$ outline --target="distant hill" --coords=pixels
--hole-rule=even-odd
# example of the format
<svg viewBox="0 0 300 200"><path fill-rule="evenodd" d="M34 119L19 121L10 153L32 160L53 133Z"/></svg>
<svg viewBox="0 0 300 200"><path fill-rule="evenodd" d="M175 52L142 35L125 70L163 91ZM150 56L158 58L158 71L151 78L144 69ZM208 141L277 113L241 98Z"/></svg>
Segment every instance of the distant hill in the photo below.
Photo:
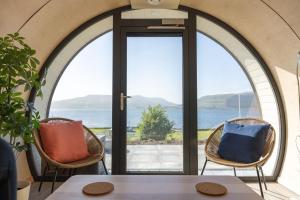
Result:
<svg viewBox="0 0 300 200"><path fill-rule="evenodd" d="M112 99L111 95L86 95L88 96L74 98L70 99L63 100L57 101L52 101L51 108L58 109L82 109L105 108L110 108L112 104Z"/></svg>
<svg viewBox="0 0 300 200"><path fill-rule="evenodd" d="M248 93L232 94L228 94L212 95L204 96L198 99L198 108L234 108L238 107L239 97L240 95L240 108L247 108L251 107L254 108L258 105L255 97L253 93L247 92ZM57 101L53 101L51 105L52 109L98 109L104 110L111 109L112 99L111 95L87 95L87 96ZM176 107L180 108L182 106L168 101L162 98L153 98L141 96L132 96L132 98L128 99L127 103L129 108L145 108L151 105L151 106L159 104L164 107Z"/></svg>
<svg viewBox="0 0 300 200"><path fill-rule="evenodd" d="M257 102L255 96L252 92L245 92L247 93L231 94L226 94L212 95L204 96L198 99L198 107L203 108L229 108L227 107L233 108L237 108L239 105L239 101L240 103L240 107L243 108L247 108L251 107L253 108L257 107Z"/></svg>
<svg viewBox="0 0 300 200"><path fill-rule="evenodd" d="M87 95L87 96L57 101L53 101L51 105L51 108L58 109L107 109L111 108L112 103L112 99L111 95ZM131 96L133 97L127 100L128 107L143 108L147 108L150 104L151 106L159 104L164 107L174 107L178 106L178 105L168 101L161 98L154 98L139 96Z"/></svg>
<svg viewBox="0 0 300 200"><path fill-rule="evenodd" d="M138 95L136 96L132 96L132 98L128 99L127 102L128 106L131 107L139 107L144 108L150 106L148 105L153 106L159 104L163 107L174 107L179 106L179 105L168 101L162 98L154 98L146 97Z"/></svg>

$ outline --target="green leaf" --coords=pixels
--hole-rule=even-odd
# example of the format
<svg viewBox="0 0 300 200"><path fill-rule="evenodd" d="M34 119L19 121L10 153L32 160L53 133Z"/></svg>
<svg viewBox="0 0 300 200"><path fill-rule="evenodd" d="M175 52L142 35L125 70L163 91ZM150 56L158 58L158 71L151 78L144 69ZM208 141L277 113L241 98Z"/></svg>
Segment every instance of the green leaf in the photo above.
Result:
<svg viewBox="0 0 300 200"><path fill-rule="evenodd" d="M30 59L30 63L33 68L37 67L36 66L36 64L34 60L32 59Z"/></svg>
<svg viewBox="0 0 300 200"><path fill-rule="evenodd" d="M27 149L27 143L32 143L33 141L32 133L33 129L37 128L39 124L40 114L32 108L29 109L22 97L22 93L35 87L41 97L42 96L41 85L45 83L44 81L38 82L39 75L35 68L39 63L38 59L34 57L36 51L24 42L25 39L18 33L12 33L0 38L0 136L14 138L18 140L22 139L25 143L24 145L17 142L12 143L13 148L17 151L23 151ZM25 115L27 111L31 111L32 113L29 118ZM23 91L19 91L21 88Z"/></svg>
<svg viewBox="0 0 300 200"><path fill-rule="evenodd" d="M32 58L36 64L40 64L39 60L37 58L33 57Z"/></svg>

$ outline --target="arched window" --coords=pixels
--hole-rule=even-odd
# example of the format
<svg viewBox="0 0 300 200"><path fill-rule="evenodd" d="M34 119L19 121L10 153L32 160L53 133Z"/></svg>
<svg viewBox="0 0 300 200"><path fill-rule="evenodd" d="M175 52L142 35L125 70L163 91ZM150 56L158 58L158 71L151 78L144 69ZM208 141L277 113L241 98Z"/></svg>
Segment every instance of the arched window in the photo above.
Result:
<svg viewBox="0 0 300 200"><path fill-rule="evenodd" d="M264 169L266 175L271 176L275 169L277 157L279 152L280 134L279 112L275 94L267 74L264 71L262 66L246 46L228 31L215 23L203 17L197 16L197 59L198 81L198 129L212 128L225 121L232 118L247 117L251 117L260 118L271 123L276 131L276 140L275 149L270 160L267 163ZM232 174L232 169L212 164L208 167L210 173ZM203 145L199 144L198 157L198 167L202 168L204 160L201 156L203 156ZM242 170L237 174L240 176L255 176L254 170ZM211 131L205 131L199 136L205 140Z"/></svg>
<svg viewBox="0 0 300 200"><path fill-rule="evenodd" d="M44 96L42 99L38 98L35 99L35 106L40 112L42 118L53 117L63 117L76 120L82 120L85 125L93 130L106 145L105 153L106 153L105 159L107 168L111 169L111 154L110 150L111 142L111 114L112 76L112 29L113 19L112 16L88 24L84 30L74 35L67 43L61 44L60 48L53 52L55 55L49 64L46 77L47 83L43 88ZM90 102L86 102L76 98L71 104L72 99L79 97L84 97L87 95L95 95L90 97L94 103L98 103L102 101L107 103L106 110L102 110L106 114L100 116L96 114L103 108L96 106L96 110L92 108L85 112L82 112ZM41 172L41 161L37 151L33 146L32 151L33 163L38 177ZM98 126L100 121L102 128L92 129Z"/></svg>
<svg viewBox="0 0 300 200"><path fill-rule="evenodd" d="M51 117L63 117L78 120L82 120L85 125L93 130L105 144L106 166L112 170L112 134L116 128L125 127L128 140L133 140L130 144L136 144L137 139L140 146L134 148L134 152L139 152L135 158L133 151L127 151L131 156L133 164L137 159L145 158L144 151L148 156L140 166L139 170L173 172L186 172L185 157L189 157L186 149L190 148L188 140L192 140L196 138L186 137L187 130L194 130L187 121L192 119L197 126L198 145L194 144L194 149L198 148L198 170L201 171L205 159L203 149L206 140L216 126L225 121L233 118L248 117L260 118L271 123L277 132L275 148L271 158L264 167L265 175L273 177L280 151L281 128L279 107L277 103L280 99L273 90L277 86L270 84L271 74L266 74L261 60L256 57L252 48L245 44L225 26L221 26L222 22L210 19L207 14L199 12L196 18L196 31L196 39L194 45L197 49L197 65L191 66L186 60L190 59L185 28L176 33L168 29L158 34L155 29L163 27L150 26L130 32L132 27L123 30L123 43L114 40L113 25L117 30L126 24L113 24L115 15L108 17L97 17L101 20L92 20L70 35L50 56L47 63L48 71L44 88L44 99L35 99L35 106L41 113L42 118ZM147 106L155 106L159 101L166 116L175 124L170 130L165 141L159 141L154 148L147 147L143 144L153 144L153 140L140 141L141 136L137 134L137 127L143 114L147 110ZM131 11L120 12L119 18L144 24L155 23L164 18L168 18L165 23L171 23L179 17L184 21L189 21L189 11L161 10ZM117 93L125 84L128 91L134 91L138 88L138 92L131 92L136 96L127 102L130 108L136 106L140 108L127 113L127 124L116 124L124 108L123 97ZM232 170L223 166L214 164L208 164L206 174L232 174ZM197 97L197 117L190 117L187 111L190 104L185 103L191 99L193 94ZM32 151L33 163L40 174L41 162L34 147ZM193 67L197 72L197 79L190 83L187 77L188 67ZM256 176L253 170L239 170L238 176ZM169 93L176 94L177 100L172 102L172 97L167 101L163 98ZM197 94L186 92L197 84ZM114 82L123 76L125 82ZM155 160L147 160L151 157L156 159L158 163L153 164ZM156 156L157 152L163 152L163 156ZM121 153L114 158L123 159ZM148 87L147 91L143 91L144 84ZM195 162L188 161L197 169ZM142 98L140 93L150 95ZM113 148L127 148L120 145ZM116 51L113 47L127 47L120 48ZM143 51L143 47L148 47L147 51ZM151 96L149 90L153 85ZM112 65L116 62L121 66ZM177 59L171 59L175 54ZM114 117L115 112L121 112ZM125 66L121 61L127 62ZM134 57L139 54L139 58Z"/></svg>
<svg viewBox="0 0 300 200"><path fill-rule="evenodd" d="M112 33L111 31L100 36L82 49L78 53L70 62L66 67L55 88L50 106L48 117L62 117L75 120L82 120L84 125L91 129L105 145L105 152L106 150L105 161L109 170L111 166L111 140L112 118Z"/></svg>

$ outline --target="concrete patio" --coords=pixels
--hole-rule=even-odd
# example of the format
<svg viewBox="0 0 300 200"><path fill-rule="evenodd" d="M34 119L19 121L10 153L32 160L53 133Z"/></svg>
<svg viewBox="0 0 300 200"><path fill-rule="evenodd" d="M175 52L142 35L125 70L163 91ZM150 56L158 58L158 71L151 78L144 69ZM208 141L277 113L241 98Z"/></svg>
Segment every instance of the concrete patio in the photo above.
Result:
<svg viewBox="0 0 300 200"><path fill-rule="evenodd" d="M163 145L159 144L157 145L127 145L127 167L128 171L183 171L183 145ZM233 171L232 168L208 162L205 172L206 175L233 175ZM200 173L205 160L204 149L204 145L198 145L198 168ZM237 169L237 176L256 176L256 173L254 169L243 169L241 170ZM106 165L110 170L111 162L111 154L106 153Z"/></svg>

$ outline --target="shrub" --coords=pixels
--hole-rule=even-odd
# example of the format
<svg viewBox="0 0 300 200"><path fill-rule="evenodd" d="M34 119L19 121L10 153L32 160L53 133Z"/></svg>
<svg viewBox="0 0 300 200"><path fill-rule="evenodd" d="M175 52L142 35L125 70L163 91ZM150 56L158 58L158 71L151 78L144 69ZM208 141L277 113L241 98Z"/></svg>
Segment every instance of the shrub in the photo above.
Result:
<svg viewBox="0 0 300 200"><path fill-rule="evenodd" d="M149 106L147 110L143 112L141 121L138 125L137 131L141 138L141 140L150 140L150 139L158 141L162 140L166 140L165 139L168 133L171 133L174 123L169 120L165 110L161 105L157 105L155 106Z"/></svg>

